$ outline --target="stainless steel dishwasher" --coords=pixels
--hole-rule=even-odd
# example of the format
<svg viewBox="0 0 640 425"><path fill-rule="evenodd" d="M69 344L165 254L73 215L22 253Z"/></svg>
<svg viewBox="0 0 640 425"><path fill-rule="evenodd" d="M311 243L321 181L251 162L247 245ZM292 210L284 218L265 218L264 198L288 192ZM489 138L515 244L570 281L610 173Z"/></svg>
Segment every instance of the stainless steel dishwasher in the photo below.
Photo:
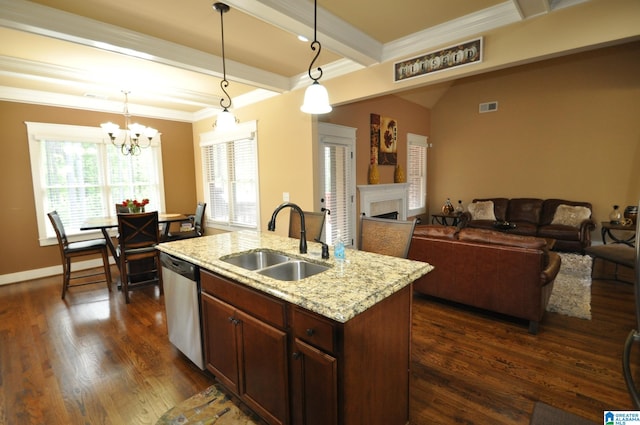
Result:
<svg viewBox="0 0 640 425"><path fill-rule="evenodd" d="M200 368L204 370L204 365L200 316L200 297L199 268L188 262L169 255L165 253L161 253L162 272L168 334L170 342Z"/></svg>

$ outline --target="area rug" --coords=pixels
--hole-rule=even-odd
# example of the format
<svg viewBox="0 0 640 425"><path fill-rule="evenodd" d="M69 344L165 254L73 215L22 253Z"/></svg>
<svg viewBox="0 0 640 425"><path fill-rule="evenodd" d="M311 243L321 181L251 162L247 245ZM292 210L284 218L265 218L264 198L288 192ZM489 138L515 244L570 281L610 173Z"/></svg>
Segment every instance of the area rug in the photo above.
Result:
<svg viewBox="0 0 640 425"><path fill-rule="evenodd" d="M533 413L530 421L530 425L595 425L596 423L588 420L581 417L546 404L542 402L536 402L535 404Z"/></svg>
<svg viewBox="0 0 640 425"><path fill-rule="evenodd" d="M554 312L565 315L590 320L591 318L591 310L590 306L591 298L591 275L593 259L589 256L569 253L559 253L561 260L561 265L560 270L555 280L554 285L546 311Z"/></svg>
<svg viewBox="0 0 640 425"><path fill-rule="evenodd" d="M206 424L227 425L258 425L263 423L259 418L231 396L218 384L214 384L206 389L184 401L168 411L155 423L159 425Z"/></svg>

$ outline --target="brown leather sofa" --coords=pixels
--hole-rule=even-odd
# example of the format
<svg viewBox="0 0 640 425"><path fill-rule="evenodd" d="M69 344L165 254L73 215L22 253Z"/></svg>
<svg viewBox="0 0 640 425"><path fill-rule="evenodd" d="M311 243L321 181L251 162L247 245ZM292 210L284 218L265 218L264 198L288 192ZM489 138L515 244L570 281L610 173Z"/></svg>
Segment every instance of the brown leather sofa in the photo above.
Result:
<svg viewBox="0 0 640 425"><path fill-rule="evenodd" d="M561 261L559 255L546 249L546 239L507 234L492 230L466 228L459 230L453 226L421 225L415 227L409 252L408 259L427 262L435 267L433 271L414 282L414 291L424 294L511 316L529 321L529 332L536 334L547 305Z"/></svg>
<svg viewBox="0 0 640 425"><path fill-rule="evenodd" d="M554 239L555 243L552 249L558 251L575 252L583 254L585 249L591 245L591 233L596 227L595 222L591 217L592 205L587 202L581 202L558 199L516 198L487 198L483 199L474 199L472 203L493 201L495 218L475 220L468 211L462 214L460 222L462 227L483 228L503 231L514 234ZM562 205L561 211L566 211L574 207L582 207L588 209L588 217L574 223L564 224L558 224L559 219L554 222L558 208ZM500 223L508 223L501 228Z"/></svg>

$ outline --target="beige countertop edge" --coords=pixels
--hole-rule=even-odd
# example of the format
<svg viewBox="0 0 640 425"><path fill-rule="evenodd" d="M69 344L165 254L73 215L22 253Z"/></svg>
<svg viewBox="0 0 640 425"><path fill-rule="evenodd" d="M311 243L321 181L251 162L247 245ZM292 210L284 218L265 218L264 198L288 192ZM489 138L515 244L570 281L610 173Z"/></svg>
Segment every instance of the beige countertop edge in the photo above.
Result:
<svg viewBox="0 0 640 425"><path fill-rule="evenodd" d="M427 263L408 260L351 250L347 250L347 262L341 262L332 258L323 261L319 256L319 244L309 243L309 254L298 254L298 240L262 233L242 232L237 235L229 234L216 235L167 243L158 245L158 250L190 262L202 268L221 275L288 302L342 323L346 322L431 271L434 267ZM293 282L276 280L230 264L218 259L225 256L257 249L268 249L285 253L289 256L332 266L329 270L302 280ZM239 238L242 243L236 243Z"/></svg>

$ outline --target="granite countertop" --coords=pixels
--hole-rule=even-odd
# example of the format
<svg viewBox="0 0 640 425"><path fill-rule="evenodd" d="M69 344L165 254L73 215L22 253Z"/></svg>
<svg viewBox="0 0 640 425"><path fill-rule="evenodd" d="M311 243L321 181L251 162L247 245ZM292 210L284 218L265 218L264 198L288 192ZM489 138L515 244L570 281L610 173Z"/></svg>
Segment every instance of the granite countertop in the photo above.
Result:
<svg viewBox="0 0 640 425"><path fill-rule="evenodd" d="M347 321L431 271L434 267L427 263L348 249L346 261L333 259L333 248L330 249L331 259L321 259L321 244L314 242L308 242L308 254L299 254L299 240L280 236L270 233L239 231L158 244L158 250L188 261L203 268L244 284L248 286L342 323ZM283 281L270 278L220 260L223 256L264 249L285 253L287 256L330 266L328 270L298 281Z"/></svg>

